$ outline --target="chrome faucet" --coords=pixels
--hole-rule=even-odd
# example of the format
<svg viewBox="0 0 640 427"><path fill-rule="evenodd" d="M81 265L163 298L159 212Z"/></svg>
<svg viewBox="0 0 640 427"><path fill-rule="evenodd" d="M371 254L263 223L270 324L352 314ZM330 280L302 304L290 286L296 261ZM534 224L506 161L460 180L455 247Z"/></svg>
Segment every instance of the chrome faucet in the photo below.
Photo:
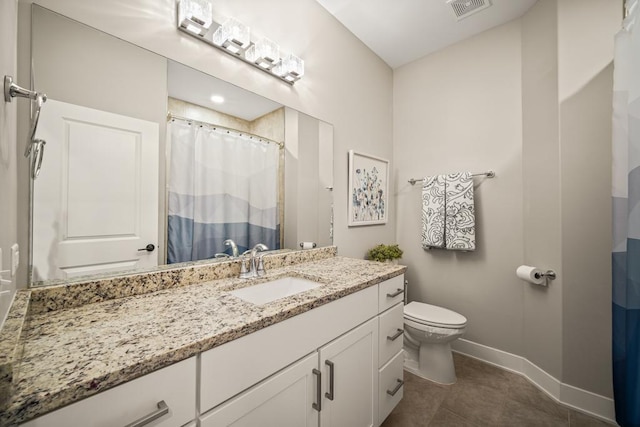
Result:
<svg viewBox="0 0 640 427"><path fill-rule="evenodd" d="M249 265L249 270L248 272L243 258L241 261L241 269L240 278L251 278L263 276L265 272L262 256L257 256L257 252L269 250L267 246L261 243L257 243L250 251L246 251L243 255L250 254Z"/></svg>
<svg viewBox="0 0 640 427"><path fill-rule="evenodd" d="M230 246L232 250L232 254L231 256L232 258L236 258L240 255L239 254L238 248L235 242L231 239L227 239L222 243L226 246Z"/></svg>

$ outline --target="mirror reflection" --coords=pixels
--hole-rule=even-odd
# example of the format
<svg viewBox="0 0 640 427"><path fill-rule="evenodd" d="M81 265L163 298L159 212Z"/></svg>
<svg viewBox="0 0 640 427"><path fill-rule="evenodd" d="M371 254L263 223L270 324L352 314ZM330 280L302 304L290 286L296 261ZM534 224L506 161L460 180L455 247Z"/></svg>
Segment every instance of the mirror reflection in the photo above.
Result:
<svg viewBox="0 0 640 427"><path fill-rule="evenodd" d="M153 269L162 264L221 259L240 255L260 242L270 249L297 248L301 241L314 241L320 246L331 244L332 126L274 102L35 5L32 9L32 73L36 87L46 92L49 98L42 111L37 137L47 142L40 175L32 184L31 221L32 231L30 283L38 285L97 274L112 275L139 269Z"/></svg>

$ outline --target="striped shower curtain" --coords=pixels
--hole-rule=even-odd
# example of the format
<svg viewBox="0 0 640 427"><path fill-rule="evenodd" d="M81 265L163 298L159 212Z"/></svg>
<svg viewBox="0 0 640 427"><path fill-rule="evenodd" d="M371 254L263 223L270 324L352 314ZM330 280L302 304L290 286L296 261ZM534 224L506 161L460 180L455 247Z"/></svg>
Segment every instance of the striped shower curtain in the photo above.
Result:
<svg viewBox="0 0 640 427"><path fill-rule="evenodd" d="M640 31L638 19L640 5L638 0L628 0L629 16L625 19L623 28L616 37L614 79L613 148L613 251L612 255L613 305L613 367L616 420L623 427L640 426Z"/></svg>
<svg viewBox="0 0 640 427"><path fill-rule="evenodd" d="M279 148L278 144L259 141L234 132L174 120L169 122L167 134L170 138L168 210L168 226L167 263L173 263L211 258L229 248L222 243L227 239L234 239L241 253L259 243L264 243L271 249L278 249L280 245L280 230L278 206L278 180Z"/></svg>

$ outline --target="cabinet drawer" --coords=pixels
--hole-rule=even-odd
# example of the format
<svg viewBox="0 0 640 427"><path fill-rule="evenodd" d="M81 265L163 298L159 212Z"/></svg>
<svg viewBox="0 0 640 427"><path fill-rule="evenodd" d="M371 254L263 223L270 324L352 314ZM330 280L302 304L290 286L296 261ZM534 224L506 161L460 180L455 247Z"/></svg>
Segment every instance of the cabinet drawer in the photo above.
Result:
<svg viewBox="0 0 640 427"><path fill-rule="evenodd" d="M404 306L402 303L398 303L390 309L383 313L379 317L379 368L385 364L401 350L403 345L403 310Z"/></svg>
<svg viewBox="0 0 640 427"><path fill-rule="evenodd" d="M379 372L379 423L381 424L391 412L403 397L403 375L404 353L400 350Z"/></svg>
<svg viewBox="0 0 640 427"><path fill-rule="evenodd" d="M400 275L387 280L379 284L379 296L378 300L379 306L379 312L383 312L398 303L404 301L404 275Z"/></svg>
<svg viewBox="0 0 640 427"><path fill-rule="evenodd" d="M168 413L149 425L155 427L169 427L182 426L195 418L196 370L195 357L188 359L126 383L70 405L20 425L24 427L67 427L73 425L81 426L104 427L123 426L133 422L157 410L159 401L164 401L169 408Z"/></svg>

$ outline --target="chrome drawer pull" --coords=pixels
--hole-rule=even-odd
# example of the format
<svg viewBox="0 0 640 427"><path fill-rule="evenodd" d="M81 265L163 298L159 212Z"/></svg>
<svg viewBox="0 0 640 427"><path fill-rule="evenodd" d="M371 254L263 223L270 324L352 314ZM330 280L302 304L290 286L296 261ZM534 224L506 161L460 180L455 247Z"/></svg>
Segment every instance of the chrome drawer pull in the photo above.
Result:
<svg viewBox="0 0 640 427"><path fill-rule="evenodd" d="M393 298L403 293L404 291L404 289L400 288L398 288L397 291L391 294L387 293L386 297L387 296L389 298Z"/></svg>
<svg viewBox="0 0 640 427"><path fill-rule="evenodd" d="M321 383L321 371L318 371L320 370L314 368L312 371L313 374L317 376L317 382L316 391L317 399L317 403L312 403L312 408L317 410L319 413L321 410L321 404L322 400L321 389L322 384Z"/></svg>
<svg viewBox="0 0 640 427"><path fill-rule="evenodd" d="M402 335L404 331L402 330L404 329L397 329L397 332L392 336L387 336L387 340L394 341Z"/></svg>
<svg viewBox="0 0 640 427"><path fill-rule="evenodd" d="M151 413L125 426L126 427L142 427L147 425L153 421L169 413L169 408L164 400L157 403L157 409Z"/></svg>
<svg viewBox="0 0 640 427"><path fill-rule="evenodd" d="M387 390L387 394L388 394L393 397L400 389L403 386L404 382L403 380L399 379L397 379L397 383L396 387L392 390Z"/></svg>
<svg viewBox="0 0 640 427"><path fill-rule="evenodd" d="M325 397L333 401L334 399L334 363L328 360L325 360L325 364L330 367L329 368L329 391L325 393Z"/></svg>

